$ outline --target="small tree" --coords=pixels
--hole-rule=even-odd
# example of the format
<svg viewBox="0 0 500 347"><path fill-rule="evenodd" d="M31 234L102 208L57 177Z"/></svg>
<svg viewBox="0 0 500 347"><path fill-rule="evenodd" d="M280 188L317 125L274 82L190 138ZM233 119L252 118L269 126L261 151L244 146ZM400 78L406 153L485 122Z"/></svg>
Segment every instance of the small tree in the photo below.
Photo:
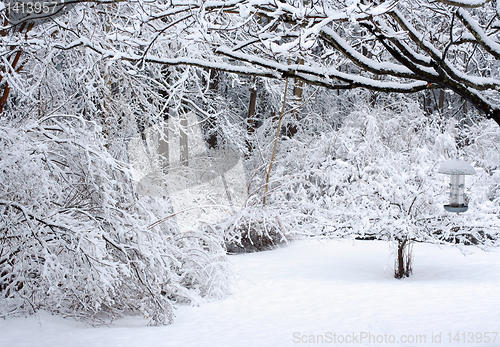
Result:
<svg viewBox="0 0 500 347"><path fill-rule="evenodd" d="M457 216L444 211L443 206L446 202L448 178L437 172L440 162L445 159L466 156L480 163L483 158L495 154L494 147L486 143L461 149L456 146L458 131L455 121L425 116L416 102L404 99L383 108L374 109L363 103L345 119L342 127L336 131L325 131L321 136L309 137L302 134L303 147L299 143L289 144L294 147L282 149L277 161L277 171L284 176L281 181L290 183L277 188L270 200L274 203L286 204L301 212L304 226L313 234L333 237L387 240L392 243L395 261L394 274L396 278L408 277L412 271L412 249L415 242L448 243L459 245L472 244L487 248L495 245L500 227L495 215L496 207L492 210L491 202L480 192L494 190L494 180L492 176L479 173L473 184L475 193L471 195L471 209L475 212ZM293 165L295 169L291 172L285 170ZM474 130L473 139L480 130ZM487 153L479 154L489 147ZM306 159L297 162L297 157Z"/></svg>

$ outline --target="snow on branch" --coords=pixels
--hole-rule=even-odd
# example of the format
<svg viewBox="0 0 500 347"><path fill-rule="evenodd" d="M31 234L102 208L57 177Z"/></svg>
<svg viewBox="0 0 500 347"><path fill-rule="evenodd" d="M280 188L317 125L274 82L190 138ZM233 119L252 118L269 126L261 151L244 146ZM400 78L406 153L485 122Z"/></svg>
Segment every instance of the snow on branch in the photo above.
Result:
<svg viewBox="0 0 500 347"><path fill-rule="evenodd" d="M403 66L388 62L376 62L364 56L355 50L332 29L325 27L322 30L322 36L327 39L330 44L331 44L349 58L357 65L367 70L376 74L389 75L406 78L415 78L416 76L411 70Z"/></svg>
<svg viewBox="0 0 500 347"><path fill-rule="evenodd" d="M177 1L170 4L129 2L114 4L120 8L119 15L111 11L105 19L113 25L95 32L85 19L75 24L78 30L73 30L70 25L61 28L67 36L54 46L64 50L85 46L97 53L111 64L115 61L126 61L131 71L142 71L147 63L171 66L191 66L236 74L273 79L293 77L307 83L333 89L366 88L375 91L409 93L431 88L442 88L451 90L473 103L479 109L500 122L497 105L492 91L500 89L500 80L491 58L497 59L500 55L500 45L481 28L465 9L456 7L477 6L474 11L489 16L494 12L487 0L449 0L453 3L424 0L422 7L410 1L383 1L376 4L357 1L339 2L318 1L305 6L292 1L256 0L232 0L228 1ZM305 63L301 66L287 65L285 61L303 59ZM466 30L470 31L480 46L474 49L472 37ZM438 31L432 23L441 23ZM479 68L471 69L470 64L476 64ZM40 41L32 40L33 45Z"/></svg>
<svg viewBox="0 0 500 347"><path fill-rule="evenodd" d="M486 34L479 25L470 15L465 9L460 9L456 12L458 17L476 39L479 44L488 52L493 55L496 59L500 59L500 44L496 42L486 35Z"/></svg>
<svg viewBox="0 0 500 347"><path fill-rule="evenodd" d="M99 324L131 312L139 313L151 320L151 324L159 325L173 322L173 301L199 302L204 297L219 297L228 292L225 261L219 240L211 234L194 232L182 235L167 222L148 230L152 221L164 215L155 216L151 211L165 211L165 201L144 198L139 201L135 193L128 165L113 158L106 149L102 136L102 130L97 124L75 116L52 115L19 127L4 119L0 124L0 189L3 193L0 203L0 275L0 317L33 312L42 309L66 316L84 319ZM215 271L206 272L208 267Z"/></svg>
<svg viewBox="0 0 500 347"><path fill-rule="evenodd" d="M475 8L483 6L492 0L437 0L437 1L448 5L467 8Z"/></svg>

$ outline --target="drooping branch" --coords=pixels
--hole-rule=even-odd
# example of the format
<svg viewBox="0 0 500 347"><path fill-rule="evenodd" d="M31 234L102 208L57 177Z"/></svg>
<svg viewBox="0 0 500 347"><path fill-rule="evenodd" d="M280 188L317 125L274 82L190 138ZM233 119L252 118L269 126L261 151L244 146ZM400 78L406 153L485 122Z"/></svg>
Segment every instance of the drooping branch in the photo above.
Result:
<svg viewBox="0 0 500 347"><path fill-rule="evenodd" d="M471 88L478 90L485 90L492 89L500 85L500 80L491 78L483 78L478 76L471 78L462 72L458 71L434 45L424 38L424 36L415 29L404 17L405 16L396 10L390 14L398 22L415 44L428 54L431 59L433 67L438 71L442 69L442 73L439 73L440 78L448 77Z"/></svg>
<svg viewBox="0 0 500 347"><path fill-rule="evenodd" d="M112 59L119 59L135 63L142 61L169 66L193 66L203 68L208 68L220 71L244 75L276 79L294 77L308 84L319 86L334 90L343 90L359 88L363 88L378 92L413 93L430 88L434 88L437 86L429 86L427 82L412 82L408 83L383 81L341 72L333 68L326 69L319 66L309 66L293 64L287 65L271 61L252 55L233 51L226 47L219 47L215 52L232 58L247 65L237 65L225 62L213 62L205 60L181 57L171 59L152 56L134 56L103 49L87 40L78 40L67 46L56 46L65 50L80 46L85 46L100 54L105 58ZM264 70L257 69L252 66L261 66Z"/></svg>
<svg viewBox="0 0 500 347"><path fill-rule="evenodd" d="M458 17L476 39L479 44L489 53L495 57L496 59L500 59L500 44L494 41L488 37L475 20L471 17L467 11L463 9L459 9L456 13Z"/></svg>
<svg viewBox="0 0 500 347"><path fill-rule="evenodd" d="M142 69L145 62L170 66L191 66L243 75L274 79L294 78L298 81L335 90L361 88L379 92L412 93L432 88L450 89L472 102L476 107L498 122L498 107L482 92L495 90L500 87L500 80L493 73L490 78L479 71L468 70L462 59L456 58L457 47L462 44L479 43L476 53L500 58L500 44L486 34L465 8L480 8L488 4L489 0L438 0L438 4L429 0L420 12L404 12L405 1L390 0L373 3L369 1L347 5L319 1L303 7L287 1L261 0L232 0L228 1L184 2L168 4L147 3L148 13L141 17L134 15L129 18L138 26L145 25L149 29L140 39L116 26L117 35L123 38L112 41L112 34L106 32L102 43L81 37L68 45L58 45L59 49L69 49L82 45L90 48L106 59L128 61L132 69ZM433 35L433 27L427 27L428 19L436 15L445 20L460 19L447 24L450 35ZM171 40L178 40L181 46L189 46L170 55L168 50ZM374 53L366 54L366 37L358 34L362 31L371 33L369 39L373 44ZM283 63L288 59L304 56L304 65L288 65ZM360 68L348 71L339 68L346 60ZM463 35L463 30L468 30L471 34ZM334 51L325 52L326 47Z"/></svg>
<svg viewBox="0 0 500 347"><path fill-rule="evenodd" d="M382 63L376 62L364 56L355 50L332 29L327 27L324 27L321 32L321 37L331 45L341 52L355 64L364 69L378 75L389 75L404 78L415 79L416 75L410 70L404 66L388 62Z"/></svg>
<svg viewBox="0 0 500 347"><path fill-rule="evenodd" d="M477 8L483 6L492 0L437 0L437 1L448 5L467 8Z"/></svg>

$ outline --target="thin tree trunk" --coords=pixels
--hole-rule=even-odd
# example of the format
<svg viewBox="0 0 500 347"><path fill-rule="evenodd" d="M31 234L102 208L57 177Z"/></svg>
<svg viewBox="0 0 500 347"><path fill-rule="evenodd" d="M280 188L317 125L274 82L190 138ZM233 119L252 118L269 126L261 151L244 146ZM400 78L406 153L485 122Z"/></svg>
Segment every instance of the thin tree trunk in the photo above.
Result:
<svg viewBox="0 0 500 347"><path fill-rule="evenodd" d="M208 131L209 135L207 141L209 149L213 149L217 148L218 144L217 137L217 121L215 117L209 117L208 122L209 129ZM219 73L215 69L211 69L209 77L209 90L210 94L215 96L218 92L219 82Z"/></svg>
<svg viewBox="0 0 500 347"><path fill-rule="evenodd" d="M431 92L430 91L426 91L425 94L426 98L426 102L425 106L427 114L432 114L431 104L432 104Z"/></svg>
<svg viewBox="0 0 500 347"><path fill-rule="evenodd" d="M298 107L302 103L303 95L303 86L304 82L298 79L294 79L293 98L293 106L295 109L292 114L292 124L288 124L286 128L286 134L290 139L297 133L298 129L297 124L300 118L300 108ZM299 58L297 62L299 66L304 64L304 59Z"/></svg>
<svg viewBox="0 0 500 347"><path fill-rule="evenodd" d="M169 149L170 151L169 142L169 121L167 117L163 124L163 129L159 129L158 149L158 153L160 158L162 168L165 174L168 173L169 159Z"/></svg>
<svg viewBox="0 0 500 347"><path fill-rule="evenodd" d="M439 107L439 111L442 115L444 112L444 107L445 93L443 89L440 89L439 100L438 109Z"/></svg>
<svg viewBox="0 0 500 347"><path fill-rule="evenodd" d="M253 146L251 141L251 137L252 137L255 131L255 115L257 95L257 87L255 84L255 77L252 84L254 84L250 90L250 98L248 111L247 118L247 148L249 155L253 150Z"/></svg>
<svg viewBox="0 0 500 347"><path fill-rule="evenodd" d="M7 102L11 90L8 81L5 81L5 84L3 88L3 92L0 98L0 114L3 113L4 108ZM21 70L24 65L25 64L21 64L18 68L18 66L22 52L22 48L18 47L18 51L17 51L11 64L12 69L17 72ZM33 23L29 23L27 27L26 26L26 23L23 23L20 28L21 33L26 27L25 38L27 40L27 36L28 32L32 29L34 25ZM4 37L8 33L5 29L0 32L0 36ZM5 73L9 73L6 66L3 66L1 70ZM4 24L4 28L8 25L8 21L6 17ZM13 46L9 48L14 51L17 46ZM0 83L2 80L2 76L0 76ZM10 57L6 58L10 60Z"/></svg>
<svg viewBox="0 0 500 347"><path fill-rule="evenodd" d="M406 239L402 240L398 240L397 251L396 263L395 270L395 278L400 279L405 277L409 277L412 271L412 245L410 240Z"/></svg>
<svg viewBox="0 0 500 347"><path fill-rule="evenodd" d="M280 131L281 125L282 120L286 105L288 86L289 79L287 77L285 85L284 97L281 111L279 117L279 121L278 121L276 137L275 137L273 150L271 159L266 177L265 189L264 194L263 201L263 205L267 204L266 203L267 194L270 176L275 157Z"/></svg>
<svg viewBox="0 0 500 347"><path fill-rule="evenodd" d="M188 166L188 133L187 135L188 129L188 121L187 116L184 112L179 114L180 122L180 161L181 165Z"/></svg>

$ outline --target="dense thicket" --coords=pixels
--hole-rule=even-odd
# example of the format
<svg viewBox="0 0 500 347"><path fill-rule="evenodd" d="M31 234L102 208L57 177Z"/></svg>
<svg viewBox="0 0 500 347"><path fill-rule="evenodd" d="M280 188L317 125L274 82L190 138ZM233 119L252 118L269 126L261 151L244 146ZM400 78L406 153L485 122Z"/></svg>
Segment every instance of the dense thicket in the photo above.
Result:
<svg viewBox="0 0 500 347"><path fill-rule="evenodd" d="M220 238L213 234L197 232L180 233L170 220L150 226L169 213L169 203L162 198L135 196L129 166L113 158L107 151L100 126L76 116L50 116L22 124L11 122L0 126L0 185L1 189L0 250L0 311L2 316L33 312L42 309L72 317L84 317L97 323L126 314L140 313L151 319L151 324L163 324L173 321L172 302L198 303L204 297L222 297L228 293L226 261Z"/></svg>

